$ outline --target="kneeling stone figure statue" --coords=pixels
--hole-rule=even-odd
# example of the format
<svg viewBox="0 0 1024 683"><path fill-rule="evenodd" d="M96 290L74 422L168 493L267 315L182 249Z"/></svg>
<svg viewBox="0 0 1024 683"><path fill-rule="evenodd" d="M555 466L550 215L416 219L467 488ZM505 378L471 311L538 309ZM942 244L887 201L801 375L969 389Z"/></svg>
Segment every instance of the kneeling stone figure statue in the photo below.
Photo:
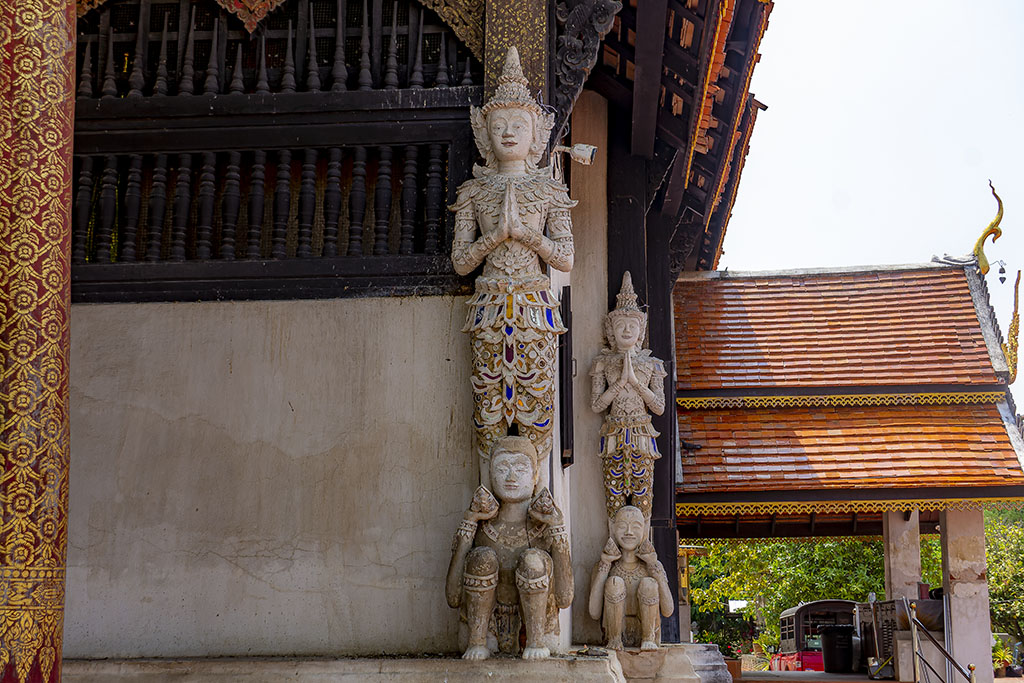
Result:
<svg viewBox="0 0 1024 683"><path fill-rule="evenodd" d="M529 438L518 436L505 436L494 442L489 461L490 478L494 493L482 486L478 488L455 535L446 584L446 599L451 608L461 608L469 633L464 659L485 659L495 651L513 655L518 652L520 628L524 625L526 638L522 658L529 659L547 658L558 637L558 610L571 606L574 588L568 538L562 515L545 487L536 492L542 458Z"/></svg>
<svg viewBox="0 0 1024 683"><path fill-rule="evenodd" d="M635 506L623 506L617 510L612 522L612 533L593 572L588 607L591 618L602 622L609 649L621 650L624 646L631 647L639 646L641 650L656 650L660 644L661 616L668 617L672 615L674 607L666 572L647 536L647 524L643 512Z"/></svg>

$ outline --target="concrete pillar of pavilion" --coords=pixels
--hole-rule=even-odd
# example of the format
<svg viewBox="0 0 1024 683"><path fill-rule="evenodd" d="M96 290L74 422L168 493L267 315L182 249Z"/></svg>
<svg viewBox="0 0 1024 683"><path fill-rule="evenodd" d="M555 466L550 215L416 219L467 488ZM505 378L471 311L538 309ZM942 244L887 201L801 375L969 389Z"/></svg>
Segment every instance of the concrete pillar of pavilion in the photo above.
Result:
<svg viewBox="0 0 1024 683"><path fill-rule="evenodd" d="M919 518L918 510L908 513L901 511L883 513L885 589L886 599L891 600L903 597L913 600L918 599L918 584L921 579L921 568Z"/></svg>
<svg viewBox="0 0 1024 683"><path fill-rule="evenodd" d="M978 683L992 683L994 677L991 662L991 629L986 568L986 553L983 510L949 510L942 513L940 519L944 591L947 597L948 610L947 621L951 626L947 641L951 643L951 654L961 666L975 664Z"/></svg>
<svg viewBox="0 0 1024 683"><path fill-rule="evenodd" d="M66 558L69 443L68 392L71 157L74 103L73 95L75 3L64 0L20 0L0 3L0 310L0 506L0 682L52 682L60 679Z"/></svg>

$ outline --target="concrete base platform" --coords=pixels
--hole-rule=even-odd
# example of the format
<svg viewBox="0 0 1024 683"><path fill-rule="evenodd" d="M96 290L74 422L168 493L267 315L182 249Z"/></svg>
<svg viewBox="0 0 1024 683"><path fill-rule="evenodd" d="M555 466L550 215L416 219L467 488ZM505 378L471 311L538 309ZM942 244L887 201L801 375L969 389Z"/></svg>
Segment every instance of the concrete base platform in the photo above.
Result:
<svg viewBox="0 0 1024 683"><path fill-rule="evenodd" d="M695 671L684 645L665 645L655 651L642 651L630 649L617 653L623 672L628 683L644 683L657 681L663 683L701 683L701 679Z"/></svg>
<svg viewBox="0 0 1024 683"><path fill-rule="evenodd" d="M253 683L278 683L285 680L297 683L353 683L365 681L395 683L443 682L449 683L549 683L564 681L579 683L627 683L614 652L604 656L558 656L545 660L529 661L507 658L495 658L476 663L453 658L305 659L248 658L153 660L64 660L62 680L66 683Z"/></svg>

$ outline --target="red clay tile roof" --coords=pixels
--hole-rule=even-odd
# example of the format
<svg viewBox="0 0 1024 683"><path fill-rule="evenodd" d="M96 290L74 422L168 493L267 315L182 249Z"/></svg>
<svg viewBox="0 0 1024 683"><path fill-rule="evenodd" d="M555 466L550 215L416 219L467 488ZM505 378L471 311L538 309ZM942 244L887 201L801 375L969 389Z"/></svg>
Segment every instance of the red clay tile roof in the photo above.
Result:
<svg viewBox="0 0 1024 683"><path fill-rule="evenodd" d="M919 270L903 270L681 279L675 287L676 353L679 390L708 390L751 387L768 388L862 387L873 385L987 384L1000 382L994 373L963 268L923 268Z"/></svg>
<svg viewBox="0 0 1024 683"><path fill-rule="evenodd" d="M1024 484L1024 474L996 405L834 407L754 409L679 410L680 439L702 445L700 450L682 453L683 475L678 487L679 493L748 492L758 491L971 486L1000 486Z"/></svg>

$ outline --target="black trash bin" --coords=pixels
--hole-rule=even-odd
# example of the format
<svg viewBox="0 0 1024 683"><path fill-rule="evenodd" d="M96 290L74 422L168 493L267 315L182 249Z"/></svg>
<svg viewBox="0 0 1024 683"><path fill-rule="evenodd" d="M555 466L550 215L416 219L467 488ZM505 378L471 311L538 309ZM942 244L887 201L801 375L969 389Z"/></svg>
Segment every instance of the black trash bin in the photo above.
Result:
<svg viewBox="0 0 1024 683"><path fill-rule="evenodd" d="M818 629L821 636L823 667L824 671L830 673L851 673L853 668L853 636L856 628L851 624L822 626Z"/></svg>

